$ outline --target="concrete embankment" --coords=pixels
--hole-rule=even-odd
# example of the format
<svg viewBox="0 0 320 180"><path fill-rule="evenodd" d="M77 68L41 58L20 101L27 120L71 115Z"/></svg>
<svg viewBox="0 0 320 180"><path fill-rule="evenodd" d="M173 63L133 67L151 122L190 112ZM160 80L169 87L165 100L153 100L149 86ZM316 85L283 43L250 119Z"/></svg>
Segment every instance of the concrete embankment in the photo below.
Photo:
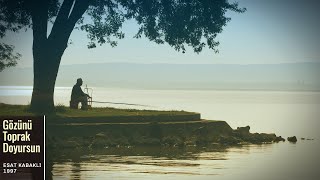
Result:
<svg viewBox="0 0 320 180"><path fill-rule="evenodd" d="M92 116L88 117L84 116L66 116L60 117L58 116L49 121L49 124L60 124L81 123L86 123L87 125L91 124L100 123L141 123L162 122L183 122L198 121L201 119L201 115L199 113L181 114L177 114L171 113L173 114L169 114L143 115L124 115L102 116Z"/></svg>
<svg viewBox="0 0 320 180"><path fill-rule="evenodd" d="M256 133L249 133L250 126L235 129L234 131L225 121L202 120L199 113L182 111L166 111L144 110L107 108L93 108L87 111L75 109L71 109L64 106L57 106L54 113L48 114L46 121L46 130L47 146L59 148L68 147L90 148L97 147L124 146L185 146L204 146L212 144L225 144L230 145L246 143L266 143L283 141L282 136L278 137L274 134ZM37 115L29 111L29 106L23 105L9 105L0 103L0 115L4 116L8 115L27 116Z"/></svg>
<svg viewBox="0 0 320 180"><path fill-rule="evenodd" d="M151 145L172 146L204 146L210 144L225 144L229 145L245 143L266 143L278 141L276 135L272 134L251 134L248 128L234 130L224 121L205 120L197 119L199 120L188 119L184 116L185 120L179 119L176 122L174 119L161 121L153 119L148 120L146 117L141 121L134 119L127 120L123 119L121 122L107 121L103 122L101 118L97 119L90 119L78 121L65 119L62 121L56 121L56 123L49 123L47 129L47 137L49 144L53 146L74 148L75 147L95 148L121 146L147 146Z"/></svg>

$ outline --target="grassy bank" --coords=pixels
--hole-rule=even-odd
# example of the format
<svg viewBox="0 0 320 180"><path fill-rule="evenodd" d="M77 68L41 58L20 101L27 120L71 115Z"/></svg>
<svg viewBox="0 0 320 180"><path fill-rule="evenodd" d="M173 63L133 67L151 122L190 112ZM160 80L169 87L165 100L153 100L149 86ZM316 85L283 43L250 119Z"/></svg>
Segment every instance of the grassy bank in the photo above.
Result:
<svg viewBox="0 0 320 180"><path fill-rule="evenodd" d="M213 144L267 143L280 141L283 139L274 134L256 133L253 134L249 132L250 128L249 126L234 130L224 121L205 120L201 119L199 113L180 111L164 111L144 110L126 109L104 108L95 108L85 111L72 109L62 106L58 106L55 113L48 115L46 119L47 128L46 129L47 145L52 148L98 148L124 146L196 146L205 146ZM28 111L28 106L0 104L0 116L17 116L36 115Z"/></svg>
<svg viewBox="0 0 320 180"><path fill-rule="evenodd" d="M120 117L131 117L135 116L136 117L165 116L194 116L196 115L200 117L200 114L198 113L182 111L167 111L147 110L125 109L120 109L108 107L100 108L93 108L85 111L78 109L71 109L61 105L55 106L55 112L47 115L52 117L56 116L60 118L71 118L69 119L78 118L98 118L103 117L101 118ZM11 115L20 116L27 116L38 115L29 111L29 105L12 105L0 103L0 116L13 116Z"/></svg>
<svg viewBox="0 0 320 180"><path fill-rule="evenodd" d="M47 114L47 123L59 124L72 123L135 123L142 122L140 123L153 122L175 122L196 121L201 119L200 115L199 113L182 111L165 111L147 110L125 109L120 109L108 107L100 108L93 108L85 111L78 109L71 109L67 107L59 105L55 107L55 112ZM29 111L29 105L15 105L1 104L0 102L0 116L27 116L38 115Z"/></svg>

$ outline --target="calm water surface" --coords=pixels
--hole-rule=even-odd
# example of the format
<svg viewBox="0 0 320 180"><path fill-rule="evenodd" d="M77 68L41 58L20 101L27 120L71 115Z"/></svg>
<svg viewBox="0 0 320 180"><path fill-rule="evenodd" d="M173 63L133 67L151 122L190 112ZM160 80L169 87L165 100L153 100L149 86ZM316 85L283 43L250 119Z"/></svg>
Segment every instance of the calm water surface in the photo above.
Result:
<svg viewBox="0 0 320 180"><path fill-rule="evenodd" d="M202 149L198 150L178 149L167 149L159 148L155 149L145 148L134 148L127 150L120 149L103 151L82 155L73 151L72 155L65 153L54 163L53 170L54 179L257 179L263 179L267 180L274 179L319 179L320 175L318 170L320 163L319 149L313 149L319 146L318 142L312 141L303 141L296 144L284 143L264 145L254 145L238 147L222 148L224 147Z"/></svg>
<svg viewBox="0 0 320 180"><path fill-rule="evenodd" d="M135 147L114 149L107 149L94 152L61 152L60 156L55 160L52 171L54 179L320 179L320 168L320 135L319 131L320 125L320 92L293 92L271 91L231 91L185 90L143 90L121 89L94 88L93 96L94 100L103 101L132 103L149 105L149 107L112 105L108 104L94 104L94 106L105 106L123 108L148 109L181 110L200 112L203 119L225 120L233 127L251 125L251 132L272 132L285 137L296 135L299 143L293 144L289 142L265 145L254 145L228 148L224 147L202 148L189 147L185 149L173 148L169 149L161 148L139 148ZM5 103L18 104L29 104L32 91L30 87L1 86L0 91L0 101ZM67 105L70 98L71 88L61 87L55 90L55 103ZM313 141L301 141L300 137L313 138Z"/></svg>

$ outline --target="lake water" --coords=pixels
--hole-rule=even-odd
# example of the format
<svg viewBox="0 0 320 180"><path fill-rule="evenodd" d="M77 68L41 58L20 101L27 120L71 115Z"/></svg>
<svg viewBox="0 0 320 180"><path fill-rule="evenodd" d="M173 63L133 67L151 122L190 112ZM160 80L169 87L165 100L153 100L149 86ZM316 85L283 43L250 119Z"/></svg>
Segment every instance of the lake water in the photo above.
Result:
<svg viewBox="0 0 320 180"><path fill-rule="evenodd" d="M203 119L216 120L226 120L232 128L249 125L252 132L261 132L274 133L286 137L294 135L298 137L298 142L294 144L288 142L264 145L252 145L239 147L225 148L171 149L152 149L135 147L125 150L108 150L100 152L84 152L74 153L72 158L62 157L55 162L52 169L54 179L191 179L316 179L320 179L320 140L319 130L320 126L320 92L257 91L224 91L202 90L143 90L127 89L93 88L93 100L100 101L131 103L147 105L149 107L105 104L93 104L93 106L105 106L123 108L172 110L182 110L200 112ZM29 104L32 92L32 87L0 86L0 102L15 104ZM70 98L71 88L60 87L55 90L55 103L67 105ZM315 139L311 141L300 140L302 137Z"/></svg>

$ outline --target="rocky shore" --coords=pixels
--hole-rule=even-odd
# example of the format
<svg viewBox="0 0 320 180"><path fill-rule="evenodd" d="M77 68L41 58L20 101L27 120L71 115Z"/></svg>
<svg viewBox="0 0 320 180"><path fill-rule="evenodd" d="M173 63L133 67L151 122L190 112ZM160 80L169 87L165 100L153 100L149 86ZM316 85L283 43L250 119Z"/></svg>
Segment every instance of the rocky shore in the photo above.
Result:
<svg viewBox="0 0 320 180"><path fill-rule="evenodd" d="M180 122L167 122L159 123L155 122L149 123L109 123L87 124L83 123L79 124L62 124L50 125L47 131L47 146L54 148L100 148L119 147L142 146L166 146L173 147L196 146L207 146L215 144L226 145L256 144L271 143L285 141L285 139L274 134L260 133L250 133L250 128L249 126L232 129L226 122L222 121L198 120L200 121Z"/></svg>
<svg viewBox="0 0 320 180"><path fill-rule="evenodd" d="M274 134L262 133L251 133L249 126L232 129L225 121L209 120L201 119L200 113L181 111L166 111L144 110L107 108L93 108L87 111L83 111L69 108L64 106L57 106L55 112L47 116L46 121L46 144L48 148L86 148L90 149L95 148L101 148L131 146L136 146L191 147L201 147L213 145L232 145L273 143L274 142L285 141L285 139ZM0 103L0 114L1 116L16 114L14 115L29 116L36 115L29 111L27 105L12 105ZM291 142L297 142L297 137L289 137L287 140Z"/></svg>

